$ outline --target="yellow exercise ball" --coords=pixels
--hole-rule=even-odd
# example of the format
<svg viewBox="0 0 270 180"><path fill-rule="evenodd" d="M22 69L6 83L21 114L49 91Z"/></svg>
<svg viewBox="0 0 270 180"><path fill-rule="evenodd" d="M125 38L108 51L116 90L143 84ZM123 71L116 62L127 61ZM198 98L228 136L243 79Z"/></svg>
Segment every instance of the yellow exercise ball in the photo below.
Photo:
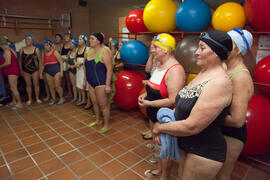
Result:
<svg viewBox="0 0 270 180"><path fill-rule="evenodd" d="M198 74L190 73L189 73L187 77L186 84L189 84L197 75Z"/></svg>
<svg viewBox="0 0 270 180"><path fill-rule="evenodd" d="M244 7L237 3L233 2L227 2L229 3L225 3L219 6L213 14L212 18L212 22L213 28L217 30L228 31L232 30L234 28L243 28L245 24L246 20L244 9Z"/></svg>
<svg viewBox="0 0 270 180"><path fill-rule="evenodd" d="M143 16L144 23L148 30L152 32L168 32L172 31L176 29L175 16L176 11L178 4L172 0L152 0L145 6Z"/></svg>

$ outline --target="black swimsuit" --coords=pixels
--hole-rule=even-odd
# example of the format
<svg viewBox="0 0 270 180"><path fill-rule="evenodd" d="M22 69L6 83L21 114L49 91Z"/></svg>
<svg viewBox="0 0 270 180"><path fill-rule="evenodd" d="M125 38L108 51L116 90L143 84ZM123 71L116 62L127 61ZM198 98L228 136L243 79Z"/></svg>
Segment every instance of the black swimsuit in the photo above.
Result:
<svg viewBox="0 0 270 180"><path fill-rule="evenodd" d="M224 162L226 157L226 142L224 137L221 131L221 126L223 125L225 117L229 112L229 106L223 109L223 110L217 117L208 127L198 134L192 136L178 137L178 140L180 148L187 153L191 153L200 156L213 160L221 162ZM191 111L196 103L198 99L205 84L206 84L210 81L206 81L199 84L194 87L190 88L186 86L180 91L176 97L175 110L175 116L176 120L185 120L190 115Z"/></svg>
<svg viewBox="0 0 270 180"><path fill-rule="evenodd" d="M39 69L39 64L36 52L36 48L35 48L33 53L29 54L24 53L24 51L23 49L22 56L22 69L23 71L28 73L31 74L35 72Z"/></svg>

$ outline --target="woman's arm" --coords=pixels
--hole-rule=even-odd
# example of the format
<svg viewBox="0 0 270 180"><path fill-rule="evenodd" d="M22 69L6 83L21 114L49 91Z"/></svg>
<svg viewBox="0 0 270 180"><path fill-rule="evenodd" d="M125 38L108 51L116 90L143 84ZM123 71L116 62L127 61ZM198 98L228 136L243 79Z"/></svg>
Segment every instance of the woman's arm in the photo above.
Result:
<svg viewBox="0 0 270 180"><path fill-rule="evenodd" d="M216 118L222 111L222 110L230 104L232 96L232 86L229 79L222 79L213 79L204 86L202 91L188 118L187 119L163 124L156 123L154 127L153 133L157 134L164 133L176 136L189 136L198 134L206 128L209 124L213 122Z"/></svg>
<svg viewBox="0 0 270 180"><path fill-rule="evenodd" d="M10 65L11 63L11 52L9 50L5 50L3 56L5 58L5 62L1 65L0 64L0 69L1 69Z"/></svg>
<svg viewBox="0 0 270 180"><path fill-rule="evenodd" d="M253 94L253 88L249 88L251 84L250 82L251 80L249 76L248 76L244 73L239 73L238 75L234 77L232 81L233 85L233 93L232 104L230 110L230 114L226 116L225 121L225 125L227 126L238 127L238 128L244 125L246 116L246 112L248 107L248 103L251 96ZM250 89L251 89L252 92L250 92Z"/></svg>
<svg viewBox="0 0 270 180"><path fill-rule="evenodd" d="M111 50L107 48L104 48L104 52L103 50L101 57L104 64L107 70L106 81L106 85L105 89L106 93L110 93L111 89L111 84L112 72L113 68L112 63L112 57Z"/></svg>

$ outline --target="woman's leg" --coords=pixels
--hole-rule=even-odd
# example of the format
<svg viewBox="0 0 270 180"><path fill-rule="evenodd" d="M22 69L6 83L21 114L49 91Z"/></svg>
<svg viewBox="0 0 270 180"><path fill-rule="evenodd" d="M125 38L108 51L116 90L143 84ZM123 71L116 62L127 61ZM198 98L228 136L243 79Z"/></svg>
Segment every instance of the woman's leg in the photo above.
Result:
<svg viewBox="0 0 270 180"><path fill-rule="evenodd" d="M91 103L89 91L87 91L89 90L85 91L86 95L87 100L86 98L87 103L84 108L87 109L91 107Z"/></svg>
<svg viewBox="0 0 270 180"><path fill-rule="evenodd" d="M73 101L76 101L77 99L77 94L76 79L76 75L75 75L71 72L69 72L69 75L72 86L73 92Z"/></svg>
<svg viewBox="0 0 270 180"><path fill-rule="evenodd" d="M24 72L23 75L24 80L26 85L26 89L28 97L28 102L27 100L26 104L29 105L32 103L32 85L31 74L30 74L26 72Z"/></svg>
<svg viewBox="0 0 270 180"><path fill-rule="evenodd" d="M18 107L22 107L23 106L21 102L20 94L19 94L17 86L18 80L18 76L14 75L9 75L8 78L10 88L14 98L13 98L12 102L13 100L13 104L16 100L16 104Z"/></svg>
<svg viewBox="0 0 270 180"><path fill-rule="evenodd" d="M71 82L69 74L69 71L64 71L64 78L65 78L68 91L68 92L67 96L71 97L71 93L72 95L71 90Z"/></svg>
<svg viewBox="0 0 270 180"><path fill-rule="evenodd" d="M96 121L93 123L98 124L100 121L100 110L98 104L96 95L95 90L88 82L88 90L93 106L94 112L96 117Z"/></svg>
<svg viewBox="0 0 270 180"><path fill-rule="evenodd" d="M55 90L54 77L53 77L50 75L46 73L45 74L45 75L48 85L50 91L51 97L54 102L56 102L56 95Z"/></svg>
<svg viewBox="0 0 270 180"><path fill-rule="evenodd" d="M227 151L225 163L224 163L222 168L219 172L216 178L218 180L229 180L231 179L231 175L234 168L235 163L237 160L243 148L243 143L239 140L233 138L227 137L225 136L226 141L227 145Z"/></svg>
<svg viewBox="0 0 270 180"><path fill-rule="evenodd" d="M44 84L45 88L46 96L44 99L44 101L48 101L50 98L50 92L47 79L46 75L45 74L47 73L43 73Z"/></svg>
<svg viewBox="0 0 270 180"><path fill-rule="evenodd" d="M55 87L56 90L60 99L59 102L59 104L63 103L65 100L63 96L63 88L61 86L61 79L60 72L56 73L53 79L54 79Z"/></svg>
<svg viewBox="0 0 270 180"><path fill-rule="evenodd" d="M183 175L182 180L210 180L214 179L214 178L222 167L223 163L205 158L194 154L188 153L187 153L184 165L183 171Z"/></svg>
<svg viewBox="0 0 270 180"><path fill-rule="evenodd" d="M102 128L107 129L109 128L110 110L110 104L108 102L108 96L105 92L105 86L97 86L96 88L95 86L95 91L97 99L97 100L99 107L101 110L103 114L104 120L104 127Z"/></svg>
<svg viewBox="0 0 270 180"><path fill-rule="evenodd" d="M32 74L32 75L34 87L36 99L37 103L41 103L41 101L39 97L40 93L39 80L39 72L37 71Z"/></svg>

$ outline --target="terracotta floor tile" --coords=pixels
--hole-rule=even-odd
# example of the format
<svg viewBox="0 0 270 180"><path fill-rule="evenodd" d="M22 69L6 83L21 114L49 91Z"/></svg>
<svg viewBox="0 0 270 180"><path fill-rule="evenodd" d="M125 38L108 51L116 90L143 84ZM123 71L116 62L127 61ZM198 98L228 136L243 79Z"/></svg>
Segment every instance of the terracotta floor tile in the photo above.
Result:
<svg viewBox="0 0 270 180"><path fill-rule="evenodd" d="M249 166L246 165L242 163L238 162L236 162L235 165L233 172L234 174L240 176L240 177L244 177L248 170Z"/></svg>
<svg viewBox="0 0 270 180"><path fill-rule="evenodd" d="M9 162L9 163L14 161L25 157L28 156L27 152L23 149L18 149L20 150L16 150L12 152L5 155L6 160Z"/></svg>
<svg viewBox="0 0 270 180"><path fill-rule="evenodd" d="M29 123L29 127L30 126L33 128L37 128L45 125L44 122L40 121L36 121L36 122Z"/></svg>
<svg viewBox="0 0 270 180"><path fill-rule="evenodd" d="M80 160L81 159L85 158L79 153L79 152L75 150L76 151L73 151L61 156L61 158L66 164L70 164Z"/></svg>
<svg viewBox="0 0 270 180"><path fill-rule="evenodd" d="M18 180L26 180L24 179L31 180L36 180L41 177L42 177L42 175L39 169L35 166L31 168L23 171L19 173L15 174L15 179Z"/></svg>
<svg viewBox="0 0 270 180"><path fill-rule="evenodd" d="M31 130L29 130L22 132L17 133L17 136L21 139L28 138L35 135L35 132L34 131L30 129Z"/></svg>
<svg viewBox="0 0 270 180"><path fill-rule="evenodd" d="M122 154L126 152L126 149L122 148L120 145L116 144L117 145L114 145L106 149L106 152L113 156L113 157L117 157Z"/></svg>
<svg viewBox="0 0 270 180"><path fill-rule="evenodd" d="M262 171L252 168L251 168L248 173L246 177L246 180L257 180L255 179L260 180L268 180L270 179L270 175L265 173Z"/></svg>
<svg viewBox="0 0 270 180"><path fill-rule="evenodd" d="M11 135L14 133L9 129L5 129L7 130L1 130L0 133L0 137L3 138Z"/></svg>
<svg viewBox="0 0 270 180"><path fill-rule="evenodd" d="M108 154L102 151L94 155L89 157L89 159L93 162L98 166L100 166L109 161L112 159Z"/></svg>
<svg viewBox="0 0 270 180"><path fill-rule="evenodd" d="M91 144L87 145L78 149L78 150L86 156L88 156L100 151L100 148L98 147L94 144Z"/></svg>
<svg viewBox="0 0 270 180"><path fill-rule="evenodd" d="M36 154L32 156L38 164L39 164L45 161L49 161L48 160L56 158L56 157L51 150L47 149L43 151Z"/></svg>
<svg viewBox="0 0 270 180"><path fill-rule="evenodd" d="M89 141L82 137L79 138L71 141L70 142L71 144L77 148L78 148L85 145L91 143Z"/></svg>
<svg viewBox="0 0 270 180"><path fill-rule="evenodd" d="M23 148L21 144L20 145L19 141L14 141L14 142L3 145L0 145L1 148L4 153L5 154L13 151L18 150L22 148Z"/></svg>
<svg viewBox="0 0 270 180"><path fill-rule="evenodd" d="M139 133L138 131L133 128L129 127L131 128L127 128L121 132L129 136L130 137L131 137Z"/></svg>
<svg viewBox="0 0 270 180"><path fill-rule="evenodd" d="M66 126L64 127L60 127L62 128L55 129L58 133L62 135L63 134L65 134L69 132L74 131L72 129Z"/></svg>
<svg viewBox="0 0 270 180"><path fill-rule="evenodd" d="M21 125L26 125L25 121L23 120L19 120L17 121L13 121L9 122L10 126L14 128L14 127L23 126ZM8 128L8 127L7 126L7 128Z"/></svg>
<svg viewBox="0 0 270 180"><path fill-rule="evenodd" d="M62 135L65 139L69 141L75 139L79 137L81 137L81 135L74 131L72 131L67 133L63 135Z"/></svg>
<svg viewBox="0 0 270 180"><path fill-rule="evenodd" d="M50 130L51 131L49 131L39 134L40 137L44 140L50 139L54 137L58 136L55 132Z"/></svg>
<svg viewBox="0 0 270 180"><path fill-rule="evenodd" d="M29 156L25 158L9 164L10 167L13 173L16 173L28 168L31 167L35 165L32 159Z"/></svg>
<svg viewBox="0 0 270 180"><path fill-rule="evenodd" d="M60 156L61 155L74 149L72 146L67 143L63 143L65 144L58 145L52 148L55 153Z"/></svg>
<svg viewBox="0 0 270 180"><path fill-rule="evenodd" d="M10 174L8 168L5 166L1 166L0 169L0 179L2 179L10 176Z"/></svg>
<svg viewBox="0 0 270 180"><path fill-rule="evenodd" d="M56 145L64 143L66 141L62 138L57 136L57 137L49 139L50 140L45 140L47 144L51 147Z"/></svg>
<svg viewBox="0 0 270 180"><path fill-rule="evenodd" d="M82 136L85 135L90 134L94 131L90 128L86 127L79 129L76 131L81 134Z"/></svg>
<svg viewBox="0 0 270 180"><path fill-rule="evenodd" d="M46 162L39 165L39 166L45 174L48 174L60 169L64 167L64 165L60 160L56 159L51 159L53 160L50 160Z"/></svg>
<svg viewBox="0 0 270 180"><path fill-rule="evenodd" d="M3 158L2 157L1 155L0 157L0 167L6 164L5 163L5 162Z"/></svg>
<svg viewBox="0 0 270 180"><path fill-rule="evenodd" d="M37 136L33 136L28 138L22 139L22 144L23 142L24 146L28 146L32 144L40 143L41 141L39 137Z"/></svg>
<svg viewBox="0 0 270 180"><path fill-rule="evenodd" d="M134 171L143 176L144 176L144 172L149 169L155 169L156 167L157 166L150 163L147 162L147 161L143 161L141 162L132 168Z"/></svg>
<svg viewBox="0 0 270 180"><path fill-rule="evenodd" d="M104 137L104 136L98 133L94 132L93 133L85 135L84 137L92 142L95 142L99 140Z"/></svg>
<svg viewBox="0 0 270 180"><path fill-rule="evenodd" d="M47 123L51 125L52 124L58 123L59 121L59 120L52 116L50 118L46 118L43 120ZM62 122L61 124L63 124Z"/></svg>
<svg viewBox="0 0 270 180"><path fill-rule="evenodd" d="M76 179L76 177L69 169L65 168L63 169L62 169L53 174L48 176L48 179L51 180L72 180Z"/></svg>
<svg viewBox="0 0 270 180"><path fill-rule="evenodd" d="M131 180L143 180L143 178L142 178L133 172L129 170L129 171L126 172L115 178L115 180L128 180L126 179Z"/></svg>
<svg viewBox="0 0 270 180"><path fill-rule="evenodd" d="M140 146L135 148L135 149L132 150L133 152L143 158L147 157L148 155L152 153L152 149L145 147L147 146L143 144L143 145Z"/></svg>
<svg viewBox="0 0 270 180"><path fill-rule="evenodd" d="M58 122L60 121L50 124L51 127L55 129L58 128L65 126L66 125L62 122Z"/></svg>
<svg viewBox="0 0 270 180"><path fill-rule="evenodd" d="M81 180L109 180L111 179L99 170L96 170L92 172L91 173L82 177Z"/></svg>
<svg viewBox="0 0 270 180"><path fill-rule="evenodd" d="M113 124L112 126L113 128L118 130L121 131L127 128L129 126L127 124L120 122L116 124Z"/></svg>
<svg viewBox="0 0 270 180"><path fill-rule="evenodd" d="M232 180L242 180L242 178L236 175L232 174L231 179Z"/></svg>
<svg viewBox="0 0 270 180"><path fill-rule="evenodd" d="M32 145L26 147L29 153L32 154L42 151L48 148L47 147L44 143L40 142L42 143L39 143Z"/></svg>
<svg viewBox="0 0 270 180"><path fill-rule="evenodd" d="M103 166L102 169L108 174L112 177L113 177L126 170L126 167L117 161L115 160Z"/></svg>
<svg viewBox="0 0 270 180"><path fill-rule="evenodd" d="M16 136L12 135L11 135L4 137L0 137L0 145L8 144L13 142L17 141L17 140Z"/></svg>
<svg viewBox="0 0 270 180"><path fill-rule="evenodd" d="M139 142L136 140L132 138L128 138L130 139L125 140L119 143L128 149L131 149L139 145Z"/></svg>
<svg viewBox="0 0 270 180"><path fill-rule="evenodd" d="M59 117L58 118L62 120L62 119L66 119L70 118L70 115L66 113L63 113L55 116Z"/></svg>
<svg viewBox="0 0 270 180"><path fill-rule="evenodd" d="M82 160L78 162L73 163L75 164L70 165L70 168L79 176L81 176L92 170L96 168L94 165L87 160L85 159Z"/></svg>
<svg viewBox="0 0 270 180"><path fill-rule="evenodd" d="M34 129L37 133L41 134L42 133L47 132L51 130L51 128L46 125L44 126L38 127Z"/></svg>
<svg viewBox="0 0 270 180"><path fill-rule="evenodd" d="M143 159L139 157L133 153L129 152L128 153L123 155L117 158L120 160L120 161L128 166L131 166L137 163Z"/></svg>
<svg viewBox="0 0 270 180"><path fill-rule="evenodd" d="M119 142L124 140L128 138L128 134L127 136L126 134L119 132L115 133L113 135L109 136L110 139L116 142Z"/></svg>
<svg viewBox="0 0 270 180"><path fill-rule="evenodd" d="M115 144L113 141L108 138L104 138L104 139L99 140L94 143L103 149L105 149Z"/></svg>

